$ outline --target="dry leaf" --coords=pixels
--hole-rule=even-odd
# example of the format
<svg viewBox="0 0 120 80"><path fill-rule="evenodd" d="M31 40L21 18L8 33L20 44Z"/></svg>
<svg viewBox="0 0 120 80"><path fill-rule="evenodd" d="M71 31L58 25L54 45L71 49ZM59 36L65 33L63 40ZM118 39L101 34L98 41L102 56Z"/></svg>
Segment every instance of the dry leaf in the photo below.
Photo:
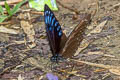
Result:
<svg viewBox="0 0 120 80"><path fill-rule="evenodd" d="M94 29L86 36L89 36L93 33L100 33L107 22L109 20L106 20L101 23Z"/></svg>
<svg viewBox="0 0 120 80"><path fill-rule="evenodd" d="M76 56L83 50L92 42L85 39L83 39L83 40L78 48L75 53L74 56Z"/></svg>
<svg viewBox="0 0 120 80"><path fill-rule="evenodd" d="M111 10L115 8L120 6L120 3L118 3L114 5L108 10Z"/></svg>
<svg viewBox="0 0 120 80"><path fill-rule="evenodd" d="M31 57L31 58L26 59L30 62L28 63L33 64L31 65L35 66L39 68L43 68L43 66L41 65L39 65L39 61L38 61L35 59Z"/></svg>
<svg viewBox="0 0 120 80"><path fill-rule="evenodd" d="M101 51L95 51L93 52L88 52L87 55L102 55L106 57L116 57L112 55L105 54Z"/></svg>
<svg viewBox="0 0 120 80"><path fill-rule="evenodd" d="M117 75L120 75L120 69L109 69L110 72Z"/></svg>
<svg viewBox="0 0 120 80"><path fill-rule="evenodd" d="M80 45L78 49L77 49L75 54L73 55L76 56L83 50L87 47L88 47L88 45L93 41L88 41L87 39L83 39L83 40ZM107 20L106 20L101 23L94 29L86 36L90 36L92 32L93 33L100 33L102 30L104 26L107 22Z"/></svg>
<svg viewBox="0 0 120 80"><path fill-rule="evenodd" d="M20 19L22 19L20 23L21 23L21 26L24 31L24 32L27 36L25 37L29 39L28 40L27 42L29 42L31 43L27 45L29 46L27 47L32 48L36 46L34 35L35 37L35 32L32 24L29 23L31 22L27 21L30 20L30 15L31 14L27 13L22 14L22 12L19 16ZM26 39L24 40L26 41ZM26 20L26 19L27 19L28 20Z"/></svg>
<svg viewBox="0 0 120 80"><path fill-rule="evenodd" d="M20 32L18 31L13 29L9 29L5 27L1 26L0 27L0 32L5 33L14 34L18 34Z"/></svg>
<svg viewBox="0 0 120 80"><path fill-rule="evenodd" d="M12 41L17 44L21 44L25 43L25 41Z"/></svg>
<svg viewBox="0 0 120 80"><path fill-rule="evenodd" d="M18 77L18 80L24 80L24 77L21 76L21 73Z"/></svg>
<svg viewBox="0 0 120 80"><path fill-rule="evenodd" d="M119 66L107 65L102 64L92 63L90 62L77 60L71 59L71 60L82 63L92 66L103 68L107 69L112 73L118 75L120 75L120 67Z"/></svg>
<svg viewBox="0 0 120 80"><path fill-rule="evenodd" d="M98 69L94 70L94 72L101 72L107 70L105 69Z"/></svg>
<svg viewBox="0 0 120 80"><path fill-rule="evenodd" d="M94 52L89 52L86 54L90 55L99 54L97 55L101 55L105 54L101 51L96 51Z"/></svg>

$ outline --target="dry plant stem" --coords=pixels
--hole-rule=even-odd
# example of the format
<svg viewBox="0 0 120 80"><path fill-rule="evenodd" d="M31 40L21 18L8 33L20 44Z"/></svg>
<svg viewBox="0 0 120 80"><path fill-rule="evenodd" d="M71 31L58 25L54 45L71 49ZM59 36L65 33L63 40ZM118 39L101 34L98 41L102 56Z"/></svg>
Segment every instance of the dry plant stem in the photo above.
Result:
<svg viewBox="0 0 120 80"><path fill-rule="evenodd" d="M26 9L28 10L21 10L21 12L26 13L35 14L40 15L44 15L44 12L37 11L33 11L30 9Z"/></svg>
<svg viewBox="0 0 120 80"><path fill-rule="evenodd" d="M82 78L86 78L87 76L81 74L77 74L77 71L73 71L69 72L64 70L59 70L62 72L66 73L70 75L71 74L82 77Z"/></svg>
<svg viewBox="0 0 120 80"><path fill-rule="evenodd" d="M99 0L96 0L96 5L97 3L96 7L97 5L97 13L99 10Z"/></svg>
<svg viewBox="0 0 120 80"><path fill-rule="evenodd" d="M70 10L71 11L76 12L74 13L79 14L79 11L68 7L62 4L60 1L56 0L57 3L61 5L61 6Z"/></svg>
<svg viewBox="0 0 120 80"><path fill-rule="evenodd" d="M118 3L114 5L107 10L111 10L115 8L116 7L120 7L120 3Z"/></svg>
<svg viewBox="0 0 120 80"><path fill-rule="evenodd" d="M92 66L99 67L107 69L120 69L120 67L118 66L106 65L102 64L92 63L90 62L77 60L71 59L71 60L82 63Z"/></svg>
<svg viewBox="0 0 120 80"><path fill-rule="evenodd" d="M4 22L0 23L0 25L12 24L15 22L9 21L8 22Z"/></svg>
<svg viewBox="0 0 120 80"><path fill-rule="evenodd" d="M5 2L9 3L7 4L10 5L18 3L24 0L8 0L10 1L0 1L0 5L4 5L5 3Z"/></svg>
<svg viewBox="0 0 120 80"><path fill-rule="evenodd" d="M9 72L18 65L22 64L20 63L22 62L19 62L14 65L10 66L6 68L1 72L0 73L0 78L4 73Z"/></svg>
<svg viewBox="0 0 120 80"><path fill-rule="evenodd" d="M43 15L45 14L42 12L34 11L30 11L31 14Z"/></svg>

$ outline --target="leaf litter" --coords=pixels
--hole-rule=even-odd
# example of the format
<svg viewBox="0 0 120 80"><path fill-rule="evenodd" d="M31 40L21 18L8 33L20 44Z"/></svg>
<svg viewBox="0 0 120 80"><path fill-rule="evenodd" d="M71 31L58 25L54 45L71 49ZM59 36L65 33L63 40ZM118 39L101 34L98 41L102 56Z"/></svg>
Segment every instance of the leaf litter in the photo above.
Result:
<svg viewBox="0 0 120 80"><path fill-rule="evenodd" d="M100 76L102 76L111 72L109 75L113 77L114 79L119 78L111 75L111 73L117 75L119 75L119 64L116 66L114 66L114 64L109 65L107 64L106 66L105 62L97 63L99 58L99 60L103 58L104 57L108 59L111 58L116 58L116 55L112 54L106 54L106 52L108 52L103 50L103 52L99 51L88 51L91 49L86 50L91 45L95 42L96 42L96 46L97 48L97 43L96 41L112 35L117 32L111 31L114 29L108 29L105 31L104 32L105 27L111 26L111 22L106 24L107 20L96 24L97 27L92 26L93 29L94 27L93 31L89 32L88 31L89 36L87 35L83 41L85 41L80 45L81 47L76 52L75 56L77 56L77 60L76 58L71 60L68 59L64 62L59 63L57 66L53 66L53 69L51 69L51 64L54 64L50 62L49 58L51 55L50 49L48 43L46 39L45 27L44 22L40 21L42 22L31 23L31 15L28 19L22 19L20 20L21 24L16 23L19 25L21 25L21 29L17 34L13 34L11 33L16 31L12 30L14 31L8 31L9 38L10 40L6 42L6 41L1 42L2 45L0 55L2 58L1 63L5 63L3 64L5 65L1 64L3 67L0 68L0 70L1 78L6 79L10 79L10 76L13 76L12 79L24 80L31 80L31 78L37 79L36 78L45 80L46 79L46 75L47 73L51 73L54 77L53 73L55 73L57 77L58 76L63 80L67 79L71 80L90 79L101 79ZM58 2L60 9L61 10L57 13L55 14L60 14L63 12L62 11L66 13L77 12L77 15L79 15L78 13L79 9L75 11L76 10L70 9L69 11L69 6L67 9L67 5L70 6L70 4L64 4L64 1L62 1L63 5L62 5ZM66 26L70 26L77 25L77 21L78 20L74 20L74 22L76 21L75 25L72 20L72 18L71 16L69 20L65 20L70 17L67 17L62 21L61 22L60 17L64 17L62 16L57 16L60 21L60 23L64 24ZM102 16L101 11L104 12L100 7L96 7L98 8L95 16L92 20L92 22L96 20L100 17L106 16L105 13ZM82 58L78 56L82 54L84 55L81 57L87 56L94 55L101 56L93 59L90 59L84 58L85 61L80 60L82 59ZM87 0L80 5L83 6L87 9L92 9L97 8L94 6L84 6L86 4ZM74 1L71 5L77 2L77 4L80 4L81 1ZM101 6L104 7L104 5L98 5L100 3L98 0L97 5L97 6ZM20 33L25 34L27 35L20 37L20 34L19 36ZM118 5L113 3L107 3L110 4L119 6L119 3ZM20 39L16 40L16 37L18 37L22 38ZM69 0L65 2L67 3L71 2ZM99 70L98 72L94 72L95 70ZM35 17L37 20L36 16L33 15L32 17ZM74 25L69 24L66 23L72 23ZM28 44L32 42L32 43L34 45ZM64 27L62 28L67 29L67 27ZM27 14L23 14L24 17ZM24 24L27 24L27 26L24 26ZM29 15L29 12L26 13ZM85 54L84 50L85 51L87 52ZM78 5L74 6L77 7ZM26 47L29 46L30 48ZM103 2L107 2L107 0L106 1ZM93 4L91 3L90 3L88 4ZM83 9L81 8L80 8L81 10ZM37 76L34 75L38 74L37 75ZM104 77L102 78L107 78L105 77ZM112 7L111 10L112 12ZM33 13L34 15L34 10ZM96 15L101 15L99 16ZM69 27L68 30L69 32ZM25 38L27 37L28 39ZM13 44L10 43L12 42ZM98 69L95 68L100 68ZM101 69L106 69L104 70ZM22 29L22 33L21 31Z"/></svg>

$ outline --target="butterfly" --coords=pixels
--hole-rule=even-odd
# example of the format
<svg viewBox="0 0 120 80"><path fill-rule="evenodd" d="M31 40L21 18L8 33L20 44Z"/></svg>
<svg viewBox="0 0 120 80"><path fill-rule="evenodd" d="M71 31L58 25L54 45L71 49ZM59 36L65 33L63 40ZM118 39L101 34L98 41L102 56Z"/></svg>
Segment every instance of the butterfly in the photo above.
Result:
<svg viewBox="0 0 120 80"><path fill-rule="evenodd" d="M88 14L84 17L83 18L80 22L74 29L68 37L66 37L66 36L63 32L61 27L59 23L51 9L45 4L44 9L44 19L46 27L46 31L49 43L52 53L53 56L51 58L52 61L55 61L59 60L59 56L61 56L67 58L71 58L74 54L75 52L78 48L80 44L83 39L83 36L86 26L91 19L91 16L92 15Z"/></svg>

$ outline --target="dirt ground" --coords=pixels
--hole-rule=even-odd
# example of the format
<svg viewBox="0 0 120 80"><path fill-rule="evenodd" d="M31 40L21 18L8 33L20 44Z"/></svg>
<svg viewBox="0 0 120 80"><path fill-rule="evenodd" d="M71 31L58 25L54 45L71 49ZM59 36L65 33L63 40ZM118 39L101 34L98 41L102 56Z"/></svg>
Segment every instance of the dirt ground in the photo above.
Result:
<svg viewBox="0 0 120 80"><path fill-rule="evenodd" d="M34 48L28 49L26 45L23 43L12 43L15 41L24 41L24 37L26 37L26 36L21 28L19 34L16 35L10 34L1 33L0 36L0 80L57 80L55 76L59 78L59 80L120 80L120 67L119 69L120 63L120 24L120 0L60 0L60 3L61 3L69 8L79 11L79 13L87 13L92 14L91 23L87 28L85 32L85 39L86 38L91 38L92 36L92 42L73 59L68 59L59 63L54 63L50 61L50 57L52 56L48 42L46 38L46 33L45 29L44 16L42 15L34 14L30 14L33 19L37 17L40 19L34 22L33 20L32 25L34 26L35 32L35 42L36 46ZM75 12L63 7L57 2L57 5L59 9L59 11L54 12L65 33L69 35L71 31L75 28L75 26L79 23L80 15L78 15L77 19L73 19ZM107 22L104 26L103 30L100 32L87 37L86 36L88 34L97 26L105 20L107 20ZM11 28L15 27L20 27L20 23L18 20L18 23L2 25ZM22 8L26 10L29 8L27 8L23 6ZM52 74L52 79L46 77L51 77ZM17 17L19 15L15 15L14 18L15 16ZM83 62L78 62L80 61L85 61Z"/></svg>

